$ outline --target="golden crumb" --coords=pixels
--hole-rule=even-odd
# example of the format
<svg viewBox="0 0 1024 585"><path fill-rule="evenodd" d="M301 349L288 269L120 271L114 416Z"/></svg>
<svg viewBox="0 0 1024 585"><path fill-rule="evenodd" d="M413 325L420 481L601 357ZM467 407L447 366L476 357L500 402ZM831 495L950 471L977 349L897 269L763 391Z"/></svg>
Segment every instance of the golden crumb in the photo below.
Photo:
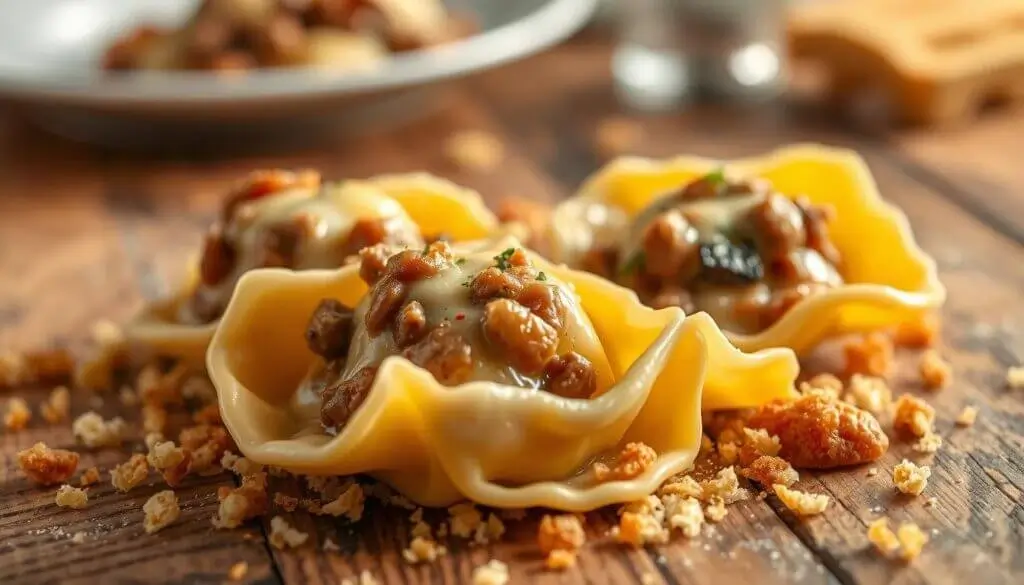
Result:
<svg viewBox="0 0 1024 585"><path fill-rule="evenodd" d="M0 352L0 387L12 387L21 385L31 381L31 376L25 356L21 354L7 351L9 352Z"/></svg>
<svg viewBox="0 0 1024 585"><path fill-rule="evenodd" d="M497 560L493 559L486 564L475 568L472 574L472 585L505 585L509 580L509 573L507 565Z"/></svg>
<svg viewBox="0 0 1024 585"><path fill-rule="evenodd" d="M924 505L927 507L932 507L936 505L937 505L938 501L937 497L930 497L928 498L927 498Z"/></svg>
<svg viewBox="0 0 1024 585"><path fill-rule="evenodd" d="M13 397L8 400L4 417L4 426L9 431L18 431L26 428L32 417L32 413L26 401L19 397Z"/></svg>
<svg viewBox="0 0 1024 585"><path fill-rule="evenodd" d="M719 442L717 446L717 450L719 458L722 464L727 465L733 465L739 458L740 447L735 442Z"/></svg>
<svg viewBox="0 0 1024 585"><path fill-rule="evenodd" d="M479 130L464 130L456 133L448 137L444 145L444 151L449 160L458 166L469 170L487 172L495 169L505 160L505 147L499 138L490 132Z"/></svg>
<svg viewBox="0 0 1024 585"><path fill-rule="evenodd" d="M181 386L189 373L189 368L185 363L180 363L164 375L156 364L149 364L141 370L137 376L135 387L139 398L144 404L165 405L181 402Z"/></svg>
<svg viewBox="0 0 1024 585"><path fill-rule="evenodd" d="M85 542L86 536L85 532L78 532L74 533L71 539L72 543L77 544L81 544Z"/></svg>
<svg viewBox="0 0 1024 585"><path fill-rule="evenodd" d="M746 489L740 487L738 478L733 467L728 467L719 471L715 479L700 482L702 492L701 499L709 502L711 497L717 496L723 499L727 505L748 498L749 494Z"/></svg>
<svg viewBox="0 0 1024 585"><path fill-rule="evenodd" d="M888 519L883 517L871 522L868 527L867 536L870 543L879 551L885 555L890 555L900 548L900 543L895 533L889 528Z"/></svg>
<svg viewBox="0 0 1024 585"><path fill-rule="evenodd" d="M936 344L941 330L941 322L936 314L926 314L915 320L907 321L899 324L893 334L894 343L899 347L920 348L930 347Z"/></svg>
<svg viewBox="0 0 1024 585"><path fill-rule="evenodd" d="M182 449L189 452L191 460L190 472L203 473L207 471L219 471L219 464L224 453L231 444L231 439L224 426L201 424L183 429L179 434L179 443Z"/></svg>
<svg viewBox="0 0 1024 585"><path fill-rule="evenodd" d="M123 386L119 391L119 399L122 405L128 407L136 406L138 403L138 397L134 390L128 386Z"/></svg>
<svg viewBox="0 0 1024 585"><path fill-rule="evenodd" d="M893 419L893 426L897 433L905 437L923 437L931 433L935 417L934 409L922 400L908 394L903 394L897 399Z"/></svg>
<svg viewBox="0 0 1024 585"><path fill-rule="evenodd" d="M928 480L931 474L930 466L918 466L905 458L903 461L895 466L893 472L893 480L896 487L901 493L911 495L920 495L927 485Z"/></svg>
<svg viewBox="0 0 1024 585"><path fill-rule="evenodd" d="M575 551L582 547L585 541L585 532L580 517L570 514L564 514L553 516L545 514L538 527L538 544L542 554L548 555L554 550Z"/></svg>
<svg viewBox="0 0 1024 585"><path fill-rule="evenodd" d="M801 382L799 389L802 394L815 394L820 395L827 399L833 400L837 400L842 392L843 388L843 384L841 380L833 374L827 373L821 373L804 382Z"/></svg>
<svg viewBox="0 0 1024 585"><path fill-rule="evenodd" d="M715 523L721 522L726 516L728 512L723 499L714 495L706 506L704 512L705 518L708 522Z"/></svg>
<svg viewBox="0 0 1024 585"><path fill-rule="evenodd" d="M282 516L274 516L270 522L270 533L268 538L272 546L279 549L294 548L299 547L307 541L309 535L294 528Z"/></svg>
<svg viewBox="0 0 1024 585"><path fill-rule="evenodd" d="M421 537L414 537L410 544L410 546L402 551L403 558L408 564L427 563L431 563L441 556L445 555L447 551L445 547L440 545L432 539Z"/></svg>
<svg viewBox="0 0 1024 585"><path fill-rule="evenodd" d="M156 444L165 440L164 434L160 433L147 433L144 437L144 441L143 441L147 448L147 450L151 450Z"/></svg>
<svg viewBox="0 0 1024 585"><path fill-rule="evenodd" d="M86 507L88 500L88 495L83 489L77 488L67 484L63 484L57 491L55 497L55 502L58 506L76 509L81 509Z"/></svg>
<svg viewBox="0 0 1024 585"><path fill-rule="evenodd" d="M98 467L91 467L82 473L79 479L79 485L83 487L92 485L96 483L100 480L100 473Z"/></svg>
<svg viewBox="0 0 1024 585"><path fill-rule="evenodd" d="M557 549L548 553L545 559L545 566L551 570L563 570L574 567L577 561L577 552L575 551Z"/></svg>
<svg viewBox="0 0 1024 585"><path fill-rule="evenodd" d="M844 399L857 407L877 415L889 409L892 403L892 394L889 386L884 379L880 378L855 374L850 379Z"/></svg>
<svg viewBox="0 0 1024 585"><path fill-rule="evenodd" d="M828 506L830 499L827 495L817 494L813 494L789 488L781 484L774 484L773 488L780 501L790 510L801 516L809 516L822 513Z"/></svg>
<svg viewBox="0 0 1024 585"><path fill-rule="evenodd" d="M705 517L699 501L693 497L674 494L663 495L661 500L665 510L664 514L670 530L679 530L688 538L696 537L700 532L704 524ZM721 502L720 497L715 500Z"/></svg>
<svg viewBox="0 0 1024 585"><path fill-rule="evenodd" d="M775 484L781 484L789 487L799 481L799 474L788 462L778 457L765 455L758 458L741 471L742 475L759 483L762 487L766 488Z"/></svg>
<svg viewBox="0 0 1024 585"><path fill-rule="evenodd" d="M916 524L910 523L904 523L897 529L897 537L902 548L900 557L905 561L910 562L919 556L928 540L928 536Z"/></svg>
<svg viewBox="0 0 1024 585"><path fill-rule="evenodd" d="M924 387L930 390L938 390L948 385L952 379L952 368L950 364L942 358L938 352L934 350L927 350L921 356L919 362L919 371Z"/></svg>
<svg viewBox="0 0 1024 585"><path fill-rule="evenodd" d="M621 515L619 524L614 532L615 539L619 542L639 547L649 544L661 544L667 542L669 538L669 533L655 516L649 514L633 512L625 512Z"/></svg>
<svg viewBox="0 0 1024 585"><path fill-rule="evenodd" d="M28 449L18 452L17 456L19 468L30 480L43 485L49 485L66 482L74 473L77 468L79 457L77 453L59 449L51 449L42 442L38 442Z"/></svg>
<svg viewBox="0 0 1024 585"><path fill-rule="evenodd" d="M123 419L119 417L106 421L94 411L89 411L76 418L72 425L73 434L86 446L92 448L118 446L122 443L126 425Z"/></svg>
<svg viewBox="0 0 1024 585"><path fill-rule="evenodd" d="M451 534L458 537L469 538L473 535L483 520L482 515L473 503L467 502L451 506L448 510L450 518Z"/></svg>
<svg viewBox="0 0 1024 585"><path fill-rule="evenodd" d="M213 404L209 404L194 412L192 416L193 421L197 424L223 424L218 404L214 403Z"/></svg>
<svg viewBox="0 0 1024 585"><path fill-rule="evenodd" d="M877 476L878 472L878 468L874 467L870 468L866 474L867 477L873 477Z"/></svg>
<svg viewBox="0 0 1024 585"><path fill-rule="evenodd" d="M225 491L217 491L220 502L217 515L211 520L215 527L228 529L237 527L247 519L260 515L266 511L269 499L266 492L266 473L256 473L255 474L243 476L241 480L241 485L233 489L221 488Z"/></svg>
<svg viewBox="0 0 1024 585"><path fill-rule="evenodd" d="M127 492L146 480L149 470L146 457L140 454L133 454L128 461L115 467L111 472L111 483L119 492Z"/></svg>
<svg viewBox="0 0 1024 585"><path fill-rule="evenodd" d="M891 338L880 332L872 332L860 339L848 342L843 347L845 359L845 375L849 377L855 374L862 374L870 376L885 377L891 369L894 358L894 348Z"/></svg>
<svg viewBox="0 0 1024 585"><path fill-rule="evenodd" d="M185 452L172 441L161 441L154 444L149 450L147 457L147 462L155 469L159 471L171 468L177 466L182 463L186 456Z"/></svg>
<svg viewBox="0 0 1024 585"><path fill-rule="evenodd" d="M686 497L701 498L703 495L703 488L690 475L673 478L661 486L659 493L663 495L677 495Z"/></svg>
<svg viewBox="0 0 1024 585"><path fill-rule="evenodd" d="M955 422L956 426L969 427L975 424L978 412L977 408L973 406L965 406L956 418Z"/></svg>
<svg viewBox="0 0 1024 585"><path fill-rule="evenodd" d="M352 482L336 499L322 506L320 513L337 517L343 516L354 522L360 520L363 513L365 497L362 488L358 483Z"/></svg>
<svg viewBox="0 0 1024 585"><path fill-rule="evenodd" d="M161 530L175 521L180 516L180 510L177 498L173 491L169 490L165 490L155 494L149 498L143 506L143 510L145 514L144 521L144 528L146 532L151 534Z"/></svg>
<svg viewBox="0 0 1024 585"><path fill-rule="evenodd" d="M228 572L228 579L232 581L239 581L245 578L245 577L248 572L248 563L244 561L240 561L231 566Z"/></svg>
<svg viewBox="0 0 1024 585"><path fill-rule="evenodd" d="M594 136L595 146L601 154L607 157L613 157L632 151L640 142L644 136L643 128L638 122L622 117L610 117L602 120L598 123Z"/></svg>
<svg viewBox="0 0 1024 585"><path fill-rule="evenodd" d="M641 442L627 443L617 457L611 467L602 463L594 463L593 468L596 479L601 482L607 481L632 479L642 474L657 458L657 454L654 449Z"/></svg>
<svg viewBox="0 0 1024 585"><path fill-rule="evenodd" d="M913 449L918 452L925 453L936 453L943 443L942 437L932 432L931 432L920 438L914 445Z"/></svg>
<svg viewBox="0 0 1024 585"><path fill-rule="evenodd" d="M1007 386L1011 389L1024 389L1024 366L1018 366L1014 367L1007 368L1006 379Z"/></svg>
<svg viewBox="0 0 1024 585"><path fill-rule="evenodd" d="M68 388L64 386L58 386L53 389L46 401L40 405L40 413L43 419L52 424L63 422L68 420L70 412L70 392Z"/></svg>
<svg viewBox="0 0 1024 585"><path fill-rule="evenodd" d="M744 445L750 447L760 456L777 456L781 448L779 437L771 435L763 429L742 428L744 436Z"/></svg>

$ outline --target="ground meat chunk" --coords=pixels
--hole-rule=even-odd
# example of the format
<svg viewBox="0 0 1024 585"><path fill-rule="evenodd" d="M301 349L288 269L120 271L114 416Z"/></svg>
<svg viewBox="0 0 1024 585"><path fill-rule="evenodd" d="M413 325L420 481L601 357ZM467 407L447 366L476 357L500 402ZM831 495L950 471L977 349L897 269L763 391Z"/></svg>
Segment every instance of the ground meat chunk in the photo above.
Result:
<svg viewBox="0 0 1024 585"><path fill-rule="evenodd" d="M828 231L828 222L832 220L835 214L834 208L830 206L814 205L806 198L801 197L793 201L802 213L805 227L807 247L817 251L829 262L833 265L838 266L841 259L840 253L831 241Z"/></svg>
<svg viewBox="0 0 1024 585"><path fill-rule="evenodd" d="M408 295L408 286L394 278L389 274L378 281L370 293L371 297L370 305L365 315L365 323L367 331L370 336L375 336L384 331Z"/></svg>
<svg viewBox="0 0 1024 585"><path fill-rule="evenodd" d="M401 348L403 348L419 341L426 334L427 326L426 315L422 304L417 301L410 301L403 306L396 317L394 335L396 344Z"/></svg>
<svg viewBox="0 0 1024 585"><path fill-rule="evenodd" d="M452 386L469 381L473 372L472 348L464 338L449 327L442 323L416 344L408 347L401 354L413 363L427 370L442 384Z"/></svg>
<svg viewBox="0 0 1024 585"><path fill-rule="evenodd" d="M386 221L380 218L364 218L355 222L343 244L342 256L345 257L358 253L363 249L384 242L387 238L389 234L387 227Z"/></svg>
<svg viewBox="0 0 1024 585"><path fill-rule="evenodd" d="M346 355L351 341L353 320L353 311L334 299L323 299L311 317L307 326L305 337L310 350L328 360L336 359Z"/></svg>
<svg viewBox="0 0 1024 585"><path fill-rule="evenodd" d="M780 456L797 467L825 469L858 464L876 460L884 454L888 447L889 442L878 422L871 414L845 402L834 401L817 394L810 394L791 401L776 401L762 407L748 421L748 427L765 429L769 434L778 436L781 444Z"/></svg>
<svg viewBox="0 0 1024 585"><path fill-rule="evenodd" d="M287 268L294 267L297 263L300 248L311 234L313 226L309 217L303 215L268 227L259 235L256 265L260 267L272 267Z"/></svg>
<svg viewBox="0 0 1024 585"><path fill-rule="evenodd" d="M478 273L473 279L470 285L470 296L472 303L483 304L495 298L516 298L523 289L523 282L511 272L504 271L496 267L489 267Z"/></svg>
<svg viewBox="0 0 1024 585"><path fill-rule="evenodd" d="M202 257L200 263L200 276L203 283L209 285L216 285L229 275L234 265L235 259L235 251L233 247L225 238L220 225L215 225L210 229L205 238Z"/></svg>
<svg viewBox="0 0 1024 585"><path fill-rule="evenodd" d="M645 271L652 276L679 281L686 281L696 274L699 267L697 255L699 248L698 233L677 208L658 215L646 228L642 238Z"/></svg>
<svg viewBox="0 0 1024 585"><path fill-rule="evenodd" d="M774 193L767 196L764 201L752 208L749 213L748 217L757 235L759 248L765 256L773 257L804 246L806 239L803 214L800 208L787 197L781 194Z"/></svg>
<svg viewBox="0 0 1024 585"><path fill-rule="evenodd" d="M226 199L223 209L223 218L225 222L230 221L238 205L264 197L285 190L295 188L304 188L315 189L319 187L321 180L320 173L307 169L295 172L276 169L274 170L258 170L251 173Z"/></svg>
<svg viewBox="0 0 1024 585"><path fill-rule="evenodd" d="M321 420L323 425L329 427L334 426L340 428L344 426L367 397L373 384L377 369L373 367L365 367L356 372L352 377L340 381L325 388L322 395Z"/></svg>
<svg viewBox="0 0 1024 585"><path fill-rule="evenodd" d="M548 392L564 397L581 399L590 397L596 391L596 375L592 363L581 355L575 352L571 352L555 357L548 361L544 368L545 388Z"/></svg>
<svg viewBox="0 0 1024 585"><path fill-rule="evenodd" d="M507 299L492 300L485 308L482 321L483 333L490 344L517 370L528 375L539 374L547 362L553 357L559 342L558 331L521 304Z"/></svg>
<svg viewBox="0 0 1024 585"><path fill-rule="evenodd" d="M372 286L378 282L386 270L387 265L387 261L391 254L389 247L383 244L379 244L359 250L360 262L360 276L367 285Z"/></svg>
<svg viewBox="0 0 1024 585"><path fill-rule="evenodd" d="M564 300L556 287L537 282L533 282L525 286L514 299L520 304L526 307L532 312L556 329L562 329L566 311Z"/></svg>
<svg viewBox="0 0 1024 585"><path fill-rule="evenodd" d="M616 268L618 253L615 249L603 248L592 248L583 254L579 261L582 270L607 278L612 278L616 273Z"/></svg>

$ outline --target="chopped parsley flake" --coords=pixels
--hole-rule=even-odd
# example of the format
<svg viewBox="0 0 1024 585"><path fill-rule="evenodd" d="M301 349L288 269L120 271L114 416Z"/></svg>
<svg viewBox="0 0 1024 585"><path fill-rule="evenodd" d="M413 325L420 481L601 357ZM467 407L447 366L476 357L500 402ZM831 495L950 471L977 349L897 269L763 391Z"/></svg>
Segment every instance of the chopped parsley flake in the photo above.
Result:
<svg viewBox="0 0 1024 585"><path fill-rule="evenodd" d="M511 265L510 265L509 261L512 255L516 252L516 248L508 248L495 257L496 265L500 270L504 271L509 269Z"/></svg>
<svg viewBox="0 0 1024 585"><path fill-rule="evenodd" d="M421 253L424 256L428 254L430 246L430 243L426 243Z"/></svg>
<svg viewBox="0 0 1024 585"><path fill-rule="evenodd" d="M537 275L536 280L541 281L547 281L547 275L542 271Z"/></svg>
<svg viewBox="0 0 1024 585"><path fill-rule="evenodd" d="M455 260L455 265L462 266L464 263L465 265L466 260L465 258L459 258Z"/></svg>
<svg viewBox="0 0 1024 585"><path fill-rule="evenodd" d="M631 274L640 271L645 265L645 255L642 250L634 253L622 268L620 272L625 275Z"/></svg>
<svg viewBox="0 0 1024 585"><path fill-rule="evenodd" d="M724 167L720 166L705 175L705 180L721 185L726 182Z"/></svg>

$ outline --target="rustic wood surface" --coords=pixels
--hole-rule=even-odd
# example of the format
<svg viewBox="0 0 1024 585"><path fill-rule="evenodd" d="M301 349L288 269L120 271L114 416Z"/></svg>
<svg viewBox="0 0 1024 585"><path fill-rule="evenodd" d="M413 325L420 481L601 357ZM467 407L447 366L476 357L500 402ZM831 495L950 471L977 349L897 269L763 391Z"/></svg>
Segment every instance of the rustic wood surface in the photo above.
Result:
<svg viewBox="0 0 1024 585"><path fill-rule="evenodd" d="M1024 113L992 112L976 125L954 131L866 131L817 112L812 105L793 104L742 109L702 106L674 115L632 116L646 131L633 152L657 157L684 152L723 157L750 155L793 141L820 141L858 148L865 156L885 196L905 210L923 247L936 258L950 297L944 309L944 354L956 368L954 385L927 398L938 410L937 429L946 441L937 454L924 457L897 440L870 478L865 468L802 477L801 487L831 495L835 501L824 515L801 522L772 498L734 505L724 522L698 538L638 551L600 542L615 516L610 512L595 519L578 568L562 573L543 572L531 522L509 524L510 532L501 542L478 548L451 540L450 554L432 565L406 566L399 555L409 539L404 511L371 506L360 524L294 515L297 526L340 544L342 553L324 553L318 545L282 553L267 545L264 527L254 523L233 532L212 529L217 487L232 482L227 476L193 478L177 491L184 511L180 520L154 537L143 534L141 504L162 486L156 481L122 496L105 481L93 489L86 510L64 510L53 505L53 490L33 487L18 473L12 454L41 439L56 447L74 448L69 425L49 426L36 417L26 431L0 434L0 583L222 583L232 563L248 562L247 583L334 584L368 569L381 583L466 583L475 567L494 557L509 564L513 583L970 583L974 585L1024 582L1024 393L1005 388L1005 370L1024 361L1024 169L1020 153ZM606 158L593 139L598 122L619 113L608 76L608 44L583 37L553 52L455 84L444 91L445 108L405 127L337 145L279 155L224 159L195 154L175 159L108 153L41 135L8 119L0 127L0 348L25 349L56 343L78 346L95 319L125 320L147 301L174 290L224 187L251 168L312 166L329 179L425 169L478 189L493 203L509 195L549 202L563 198ZM885 559L870 549L865 534L867 523L880 516L918 523L932 537L922 556L909 566ZM462 129L484 129L502 138L508 158L497 170L484 173L455 168L442 154L443 137ZM891 469L904 456L934 466L925 497L899 497L892 486ZM111 395L73 394L73 415L98 406L105 415L133 415ZM913 353L903 352L894 382L899 391L921 394ZM126 451L84 452L80 470L94 464L106 469L125 458ZM952 420L968 403L980 409L976 426L955 428ZM35 408L48 388L0 391L0 395L25 395ZM86 543L71 544L69 534L86 531Z"/></svg>

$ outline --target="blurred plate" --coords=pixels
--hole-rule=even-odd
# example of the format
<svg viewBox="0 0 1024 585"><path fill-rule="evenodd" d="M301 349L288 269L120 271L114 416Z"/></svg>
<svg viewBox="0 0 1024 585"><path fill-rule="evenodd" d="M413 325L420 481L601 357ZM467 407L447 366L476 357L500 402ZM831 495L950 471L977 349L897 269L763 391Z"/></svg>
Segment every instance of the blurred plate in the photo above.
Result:
<svg viewBox="0 0 1024 585"><path fill-rule="evenodd" d="M145 22L170 27L183 22L195 8L197 0L0 0L0 95L18 105L30 119L54 131L80 139L118 145L141 145L159 141L205 141L212 137L255 138L261 136L318 132L343 126L370 126L407 116L423 107L411 102L412 90L519 59L559 42L583 26L595 8L596 0L449 0L446 5L475 15L482 30L471 38L432 49L399 54L371 71L346 73L309 69L264 69L228 77L202 72L147 72L111 77L98 68L105 48L121 33Z"/></svg>

